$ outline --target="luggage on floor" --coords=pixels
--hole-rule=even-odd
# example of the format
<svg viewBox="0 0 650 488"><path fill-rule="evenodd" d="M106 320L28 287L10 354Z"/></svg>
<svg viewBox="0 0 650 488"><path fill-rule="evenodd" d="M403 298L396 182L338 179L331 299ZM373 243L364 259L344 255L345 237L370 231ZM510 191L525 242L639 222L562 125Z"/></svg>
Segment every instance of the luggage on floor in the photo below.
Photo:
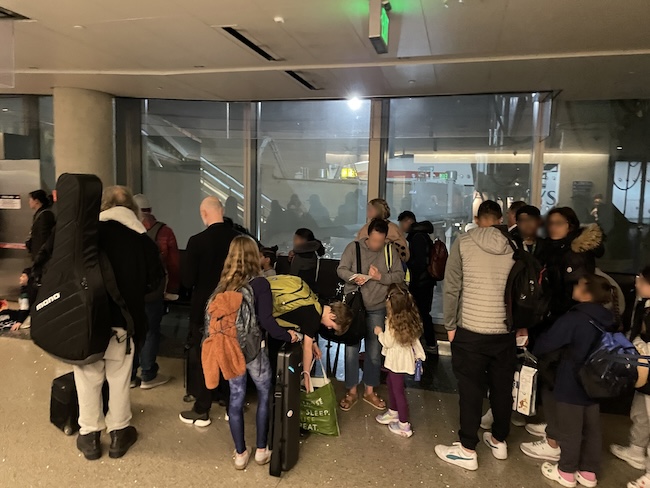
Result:
<svg viewBox="0 0 650 488"><path fill-rule="evenodd" d="M109 284L104 282L112 277L112 268L109 277L102 274L108 260L101 257L98 245L99 216L102 193L102 184L98 177L93 175L82 175L64 174L57 181L57 216L51 256L45 266L41 282L32 312L31 336L36 345L62 361L75 364L89 364L102 358L112 335L108 295L110 291Z"/></svg>
<svg viewBox="0 0 650 488"><path fill-rule="evenodd" d="M302 343L284 344L278 355L276 375L276 384L271 401L271 426L269 438L271 442L272 455L270 465L270 475L275 476L280 476L282 471L288 471L297 463L299 455L300 431L300 379L302 371Z"/></svg>
<svg viewBox="0 0 650 488"><path fill-rule="evenodd" d="M50 421L67 435L72 435L79 430L78 420L79 414L79 407L74 374L71 372L54 379L52 383L50 410ZM108 402L109 392L108 383L104 382L102 393L104 404L104 415L108 410Z"/></svg>
<svg viewBox="0 0 650 488"><path fill-rule="evenodd" d="M309 377L309 381L310 387L308 391L301 391L300 420L302 429L312 433L316 433L324 435L339 436L340 432L337 415L337 400L333 385L327 374L325 367L320 359L319 360L323 376L322 378L313 377L305 372L305 376Z"/></svg>

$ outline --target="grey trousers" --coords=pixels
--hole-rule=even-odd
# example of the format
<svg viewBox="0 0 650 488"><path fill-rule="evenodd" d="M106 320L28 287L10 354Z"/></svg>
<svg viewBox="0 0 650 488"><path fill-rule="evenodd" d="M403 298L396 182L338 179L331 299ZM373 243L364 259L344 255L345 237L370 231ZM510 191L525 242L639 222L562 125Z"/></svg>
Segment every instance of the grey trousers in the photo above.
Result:
<svg viewBox="0 0 650 488"><path fill-rule="evenodd" d="M559 468L562 472L572 473L583 471L599 473L602 444L602 438L600 418L600 408L598 404L589 406L572 405L567 403L557 402L556 407L557 420L560 431L558 442L561 448L561 454Z"/></svg>
<svg viewBox="0 0 650 488"><path fill-rule="evenodd" d="M130 397L130 381L132 369L134 348L132 344L130 355L126 355L126 330L119 328L114 328L115 335L111 338L103 359L91 364L73 367L75 381L79 402L79 418L80 434L85 435L93 432L102 431L105 427L109 433L129 426L132 417ZM102 388L105 380L109 383L109 403L107 413L104 417L103 406Z"/></svg>
<svg viewBox="0 0 650 488"><path fill-rule="evenodd" d="M632 422L632 426L630 432L630 444L646 451L646 472L650 474L650 396L636 391L631 408L630 415Z"/></svg>

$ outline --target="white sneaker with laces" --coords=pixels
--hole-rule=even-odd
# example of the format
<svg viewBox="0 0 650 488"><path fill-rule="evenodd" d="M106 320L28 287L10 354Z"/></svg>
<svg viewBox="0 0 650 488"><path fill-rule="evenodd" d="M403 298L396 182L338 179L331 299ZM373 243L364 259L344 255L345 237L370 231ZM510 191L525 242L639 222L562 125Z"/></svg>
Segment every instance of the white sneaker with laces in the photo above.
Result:
<svg viewBox="0 0 650 488"><path fill-rule="evenodd" d="M250 449L245 449L247 450L243 453L239 455L235 449L234 454L234 465L235 469L240 470L244 470L247 466L250 459Z"/></svg>
<svg viewBox="0 0 650 488"><path fill-rule="evenodd" d="M650 477L646 474L645 474L638 479L627 484L627 488L650 488Z"/></svg>
<svg viewBox="0 0 650 488"><path fill-rule="evenodd" d="M491 408L490 410L489 408L485 415L481 418L481 423L480 425L481 429L486 430L491 430L492 426L494 422L494 419Z"/></svg>
<svg viewBox="0 0 650 488"><path fill-rule="evenodd" d="M540 437L545 437L546 435L547 424L545 423L541 423L537 424L526 424L525 428L528 433L535 436Z"/></svg>
<svg viewBox="0 0 650 488"><path fill-rule="evenodd" d="M505 442L497 443L493 437L491 432L485 432L483 435L483 439L486 445L491 448L491 450L495 458L499 460L505 460L508 458L507 443Z"/></svg>
<svg viewBox="0 0 650 488"><path fill-rule="evenodd" d="M411 437L413 434L410 423L404 423L397 421L389 423L388 427L391 433L407 438Z"/></svg>
<svg viewBox="0 0 650 488"><path fill-rule="evenodd" d="M463 468L467 470L474 471L478 469L478 461L476 452L471 452L464 449L459 441L450 446L440 445L435 446L435 453L440 459L450 464Z"/></svg>
<svg viewBox="0 0 650 488"><path fill-rule="evenodd" d="M383 425L388 425L394 422L399 420L398 412L390 409L382 414L376 415L376 421Z"/></svg>
<svg viewBox="0 0 650 488"><path fill-rule="evenodd" d="M258 465L262 466L267 464L270 462L272 453L268 448L262 449L257 448L255 455L255 461Z"/></svg>
<svg viewBox="0 0 650 488"><path fill-rule="evenodd" d="M529 443L522 443L520 446L521 451L526 455L532 458L554 462L559 462L560 458L561 450L560 448L554 448L549 445L546 438L542 440Z"/></svg>
<svg viewBox="0 0 650 488"><path fill-rule="evenodd" d="M624 446L613 444L610 448L611 453L620 459L626 462L635 469L644 470L645 468L646 459L642 448L638 448L638 452L633 446Z"/></svg>

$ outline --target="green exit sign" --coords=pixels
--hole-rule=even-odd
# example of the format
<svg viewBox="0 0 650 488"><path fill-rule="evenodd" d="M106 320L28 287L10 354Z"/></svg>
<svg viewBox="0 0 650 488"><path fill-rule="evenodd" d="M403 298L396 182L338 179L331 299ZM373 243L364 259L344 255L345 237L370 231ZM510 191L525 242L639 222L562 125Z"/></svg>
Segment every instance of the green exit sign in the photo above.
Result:
<svg viewBox="0 0 650 488"><path fill-rule="evenodd" d="M369 28L369 38L375 50L379 54L385 54L388 52L389 32L390 19L387 12L382 3L382 0L371 0L370 3Z"/></svg>

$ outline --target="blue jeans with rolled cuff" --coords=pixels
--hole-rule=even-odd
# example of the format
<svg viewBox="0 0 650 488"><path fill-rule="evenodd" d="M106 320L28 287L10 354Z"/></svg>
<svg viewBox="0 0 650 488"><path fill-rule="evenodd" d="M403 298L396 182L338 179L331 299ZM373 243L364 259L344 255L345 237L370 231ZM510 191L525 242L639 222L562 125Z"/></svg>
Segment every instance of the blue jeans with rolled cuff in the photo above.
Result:
<svg viewBox="0 0 650 488"><path fill-rule="evenodd" d="M386 313L385 309L366 311L366 334L364 338L365 348L365 357L363 371L363 381L366 386L371 387L377 387L380 383L381 353L381 345L377 337L374 332L374 328L378 326L384 329ZM345 346L345 385L348 390L359 384L359 359L360 343L353 346Z"/></svg>

